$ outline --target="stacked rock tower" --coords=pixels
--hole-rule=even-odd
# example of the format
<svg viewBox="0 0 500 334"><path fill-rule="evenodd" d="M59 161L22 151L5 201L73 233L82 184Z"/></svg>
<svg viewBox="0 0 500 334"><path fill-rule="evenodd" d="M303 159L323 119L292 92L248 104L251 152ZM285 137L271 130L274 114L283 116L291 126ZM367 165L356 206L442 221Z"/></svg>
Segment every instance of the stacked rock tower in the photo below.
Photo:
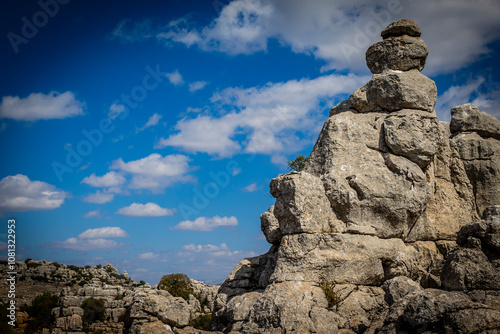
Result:
<svg viewBox="0 0 500 334"><path fill-rule="evenodd" d="M424 68L428 52L418 25L408 19L390 24L381 34L383 40L369 47L365 57L373 76L369 82L331 110L304 170L280 175L271 181L270 190L276 201L261 217L262 230L271 247L267 254L241 261L222 285L215 300L213 324L215 329L229 333L360 333L439 332L478 333L500 329L500 208L500 195L500 121L480 111L473 105L458 106L452 110L451 133L449 123L439 121L434 110L437 94L436 84L420 72Z"/></svg>

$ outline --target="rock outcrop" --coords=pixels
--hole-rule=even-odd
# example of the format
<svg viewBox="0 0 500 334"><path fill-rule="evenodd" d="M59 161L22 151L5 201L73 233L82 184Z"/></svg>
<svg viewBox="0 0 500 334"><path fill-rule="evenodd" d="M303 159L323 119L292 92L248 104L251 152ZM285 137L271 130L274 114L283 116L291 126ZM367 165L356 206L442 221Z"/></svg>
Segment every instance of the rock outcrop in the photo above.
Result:
<svg viewBox="0 0 500 334"><path fill-rule="evenodd" d="M500 240L500 209L499 186L500 122L469 104L453 108L451 124L438 121L434 108L437 95L436 83L419 72L424 68L428 52L419 27L412 21L402 20L389 25L382 33L383 41L371 45L366 54L367 65L374 75L369 82L331 110L304 170L281 175L271 181L270 190L276 201L261 217L261 226L266 239L272 246L267 254L241 261L222 285L216 297L212 322L213 328L228 333L375 333L424 332L491 333L500 331Z"/></svg>
<svg viewBox="0 0 500 334"><path fill-rule="evenodd" d="M61 291L59 306L55 308L56 326L52 333L79 332L83 331L85 312L81 305L89 298L102 299L105 318L84 329L94 332L143 334L152 333L208 334L190 326L194 320L212 313L211 328L218 333L344 333L500 333L500 121L468 103L451 109L451 123L439 122L434 109L437 93L436 84L420 72L424 68L428 52L418 25L407 19L390 24L381 34L383 40L369 47L365 58L373 76L369 82L331 110L304 170L280 175L270 182L270 192L277 200L260 218L262 231L271 246L267 254L242 260L219 288L191 280L194 293L187 299L172 296L166 291L135 283L112 267L78 269L47 264L24 264L28 280L58 280L72 283Z"/></svg>

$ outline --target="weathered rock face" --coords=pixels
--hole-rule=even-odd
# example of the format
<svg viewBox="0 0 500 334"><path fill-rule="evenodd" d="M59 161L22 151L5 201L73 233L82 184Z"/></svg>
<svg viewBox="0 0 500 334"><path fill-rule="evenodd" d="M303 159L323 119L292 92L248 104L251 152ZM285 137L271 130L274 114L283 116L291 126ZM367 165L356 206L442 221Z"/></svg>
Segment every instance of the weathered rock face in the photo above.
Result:
<svg viewBox="0 0 500 334"><path fill-rule="evenodd" d="M241 261L220 288L214 307L214 329L237 333L353 333L445 332L476 333L500 329L500 246L499 207L487 207L500 202L498 147L500 123L471 105L453 108L451 125L439 122L434 111L437 92L434 82L420 73L429 54L418 25L408 20L401 20L390 25L381 33L384 40L371 46L366 53L367 64L374 75L369 82L331 110L304 170L277 176L269 187L277 202L261 216L261 229L272 246L268 254ZM484 211L484 220L471 224Z"/></svg>
<svg viewBox="0 0 500 334"><path fill-rule="evenodd" d="M472 104L464 104L451 109L452 117L450 127L453 136L453 140L457 147L460 157L463 161L465 169L473 187L478 212L481 214L486 207L492 205L500 204L500 121L484 112L480 112L478 108Z"/></svg>

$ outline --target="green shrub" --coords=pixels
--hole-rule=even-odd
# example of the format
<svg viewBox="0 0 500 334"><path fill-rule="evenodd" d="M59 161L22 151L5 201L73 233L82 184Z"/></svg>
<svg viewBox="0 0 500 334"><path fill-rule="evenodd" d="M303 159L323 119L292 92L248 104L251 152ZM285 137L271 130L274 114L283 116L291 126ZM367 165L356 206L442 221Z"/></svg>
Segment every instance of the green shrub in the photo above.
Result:
<svg viewBox="0 0 500 334"><path fill-rule="evenodd" d="M85 269L89 269L92 267L89 265L85 265L84 269L85 267Z"/></svg>
<svg viewBox="0 0 500 334"><path fill-rule="evenodd" d="M308 158L301 154L302 155L299 155L294 159L287 162L288 166L291 171L302 171L305 167L308 160Z"/></svg>
<svg viewBox="0 0 500 334"><path fill-rule="evenodd" d="M337 309L338 305L341 301L339 296L338 295L335 291L335 284L331 282L325 281L323 281L320 285L321 288L325 294L328 304L328 308L331 309L334 307Z"/></svg>
<svg viewBox="0 0 500 334"><path fill-rule="evenodd" d="M105 321L105 310L104 306L105 302L103 299L97 299L90 297L82 303L81 307L84 311L84 315L83 315L82 319L85 323L90 324L99 321Z"/></svg>
<svg viewBox="0 0 500 334"><path fill-rule="evenodd" d="M194 293L194 291L190 281L187 275L179 273L175 274L171 274L163 276L158 285L158 288L164 290L168 291L172 296L177 297L181 297L186 300L189 298L189 295Z"/></svg>
<svg viewBox="0 0 500 334"><path fill-rule="evenodd" d="M98 269L101 269L103 267L101 266L103 265L99 264L95 266L97 270Z"/></svg>
<svg viewBox="0 0 500 334"><path fill-rule="evenodd" d="M58 296L50 293L44 293L44 294L37 296L32 302L31 306L24 307L23 310L27 312L31 319L27 323L25 333L35 333L43 328L53 328L54 323L55 319L52 313L53 308L57 307L58 303Z"/></svg>
<svg viewBox="0 0 500 334"><path fill-rule="evenodd" d="M194 319L190 321L190 326L200 330L209 331L210 329L210 325L212 317L212 314L203 314L205 315L201 315Z"/></svg>
<svg viewBox="0 0 500 334"><path fill-rule="evenodd" d="M125 295L125 293L122 293L118 294L115 298L115 300L120 300L124 299Z"/></svg>
<svg viewBox="0 0 500 334"><path fill-rule="evenodd" d="M140 280L139 285L144 285L147 283L143 280Z"/></svg>

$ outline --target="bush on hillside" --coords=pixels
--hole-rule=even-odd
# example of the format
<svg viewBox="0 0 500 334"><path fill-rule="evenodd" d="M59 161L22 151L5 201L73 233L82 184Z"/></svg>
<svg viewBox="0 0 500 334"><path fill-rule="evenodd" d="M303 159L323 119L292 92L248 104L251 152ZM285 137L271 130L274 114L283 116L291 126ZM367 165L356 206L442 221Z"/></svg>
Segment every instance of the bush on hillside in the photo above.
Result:
<svg viewBox="0 0 500 334"><path fill-rule="evenodd" d="M181 297L186 300L188 299L190 294L195 294L191 283L187 275L179 273L175 274L171 274L163 276L160 281L158 285L159 289L168 291L172 296L177 297Z"/></svg>

